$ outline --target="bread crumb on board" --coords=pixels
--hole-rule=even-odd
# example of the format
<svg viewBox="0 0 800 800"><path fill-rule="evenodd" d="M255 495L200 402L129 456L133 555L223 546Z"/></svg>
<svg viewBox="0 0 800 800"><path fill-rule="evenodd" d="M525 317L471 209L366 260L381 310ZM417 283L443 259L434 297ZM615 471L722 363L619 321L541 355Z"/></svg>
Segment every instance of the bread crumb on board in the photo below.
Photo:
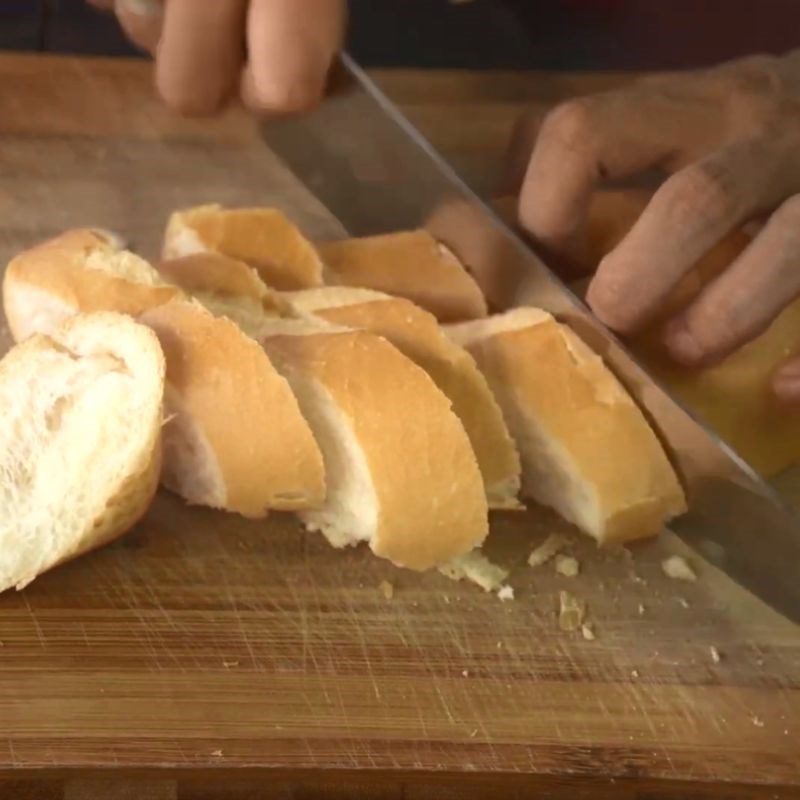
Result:
<svg viewBox="0 0 800 800"><path fill-rule="evenodd" d="M753 726L761 728L765 727L765 723L763 719L755 715L751 719Z"/></svg>
<svg viewBox="0 0 800 800"><path fill-rule="evenodd" d="M537 546L531 553L528 559L528 564L533 567L542 566L559 553L567 545L567 539L563 534L553 533L547 536L542 543Z"/></svg>
<svg viewBox="0 0 800 800"><path fill-rule="evenodd" d="M595 641L596 637L593 627L590 623L584 623L581 627L581 632L584 639L588 641Z"/></svg>
<svg viewBox="0 0 800 800"><path fill-rule="evenodd" d="M492 563L478 549L458 557L446 564L439 567L439 571L447 577L457 581L465 579L476 584L488 592L501 590L508 574L506 570Z"/></svg>
<svg viewBox="0 0 800 800"><path fill-rule="evenodd" d="M559 592L559 615L558 620L560 629L564 631L578 631L584 623L586 608L585 602L566 591Z"/></svg>
<svg viewBox="0 0 800 800"><path fill-rule="evenodd" d="M713 663L718 664L722 661L722 655L716 646L712 645L709 648L709 650Z"/></svg>
<svg viewBox="0 0 800 800"><path fill-rule="evenodd" d="M697 575L686 559L678 555L674 555L667 558L662 561L662 569L665 575L671 579L692 582L697 581Z"/></svg>
<svg viewBox="0 0 800 800"><path fill-rule="evenodd" d="M571 556L561 555L557 555L555 562L555 571L559 574L565 577L574 577L578 575L580 570L580 565L577 559Z"/></svg>
<svg viewBox="0 0 800 800"><path fill-rule="evenodd" d="M497 592L498 598L502 601L509 601L514 599L514 591L512 586L506 584L501 587Z"/></svg>
<svg viewBox="0 0 800 800"><path fill-rule="evenodd" d="M394 590L394 586L388 581L384 580L379 583L379 588L383 596L386 600L390 600L393 598Z"/></svg>

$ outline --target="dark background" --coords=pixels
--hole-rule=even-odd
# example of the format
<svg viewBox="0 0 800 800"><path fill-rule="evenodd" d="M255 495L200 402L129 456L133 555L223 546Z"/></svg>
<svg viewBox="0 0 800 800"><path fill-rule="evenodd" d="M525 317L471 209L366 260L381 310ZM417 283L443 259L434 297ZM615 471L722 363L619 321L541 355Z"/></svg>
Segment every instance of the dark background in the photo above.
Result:
<svg viewBox="0 0 800 800"><path fill-rule="evenodd" d="M406 66L466 68L611 69L643 69L699 66L753 52L780 52L800 46L800 0L466 0L351 0L352 18L349 47L358 60L369 66ZM0 0L0 48L112 55L134 55L112 19L87 8L82 0Z"/></svg>

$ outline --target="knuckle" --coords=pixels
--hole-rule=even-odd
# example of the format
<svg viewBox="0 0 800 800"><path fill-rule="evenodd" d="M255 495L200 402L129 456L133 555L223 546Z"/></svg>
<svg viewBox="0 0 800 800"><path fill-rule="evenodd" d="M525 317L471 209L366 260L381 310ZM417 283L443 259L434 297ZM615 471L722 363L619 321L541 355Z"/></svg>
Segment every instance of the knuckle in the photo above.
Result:
<svg viewBox="0 0 800 800"><path fill-rule="evenodd" d="M726 88L731 94L744 99L756 99L772 93L775 88L778 76L776 68L776 58L768 56L757 55L746 58L739 62L732 68L724 72L724 80Z"/></svg>
<svg viewBox="0 0 800 800"><path fill-rule="evenodd" d="M584 147L592 135L594 128L594 115L592 105L588 98L581 98L568 101L556 107L547 114L542 124L540 138L554 143L570 150L578 149Z"/></svg>
<svg viewBox="0 0 800 800"><path fill-rule="evenodd" d="M727 218L736 211L736 194L733 190L727 171L709 163L689 166L666 181L663 187L663 201L675 214L696 217L706 221Z"/></svg>

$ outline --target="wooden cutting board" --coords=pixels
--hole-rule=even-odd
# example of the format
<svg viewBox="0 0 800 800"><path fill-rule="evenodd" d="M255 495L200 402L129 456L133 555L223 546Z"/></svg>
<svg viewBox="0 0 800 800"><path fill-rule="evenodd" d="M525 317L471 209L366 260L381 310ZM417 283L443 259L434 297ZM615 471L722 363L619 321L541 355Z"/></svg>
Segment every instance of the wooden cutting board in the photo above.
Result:
<svg viewBox="0 0 800 800"><path fill-rule="evenodd" d="M434 575L395 570L360 548L337 553L286 515L255 523L187 507L163 493L145 520L126 538L0 598L0 797L118 798L433 797L800 797L800 638L799 631L682 547L671 534L634 550L604 553L570 532L569 550L580 562L580 575L571 579L525 563L531 548L564 525L546 511L496 515L488 551L512 571L513 603ZM240 113L202 122L171 119L150 96L149 70L144 64L0 55L0 258L70 225L93 224L118 230L145 254L154 254L167 213L173 208L208 201L280 205L313 236L337 235L340 225L258 141L252 122ZM561 590L585 600L595 639L560 630L556 611ZM661 560L671 553L684 553L699 573L695 584L665 578ZM431 85L436 107L445 108L448 80L461 107L470 101L465 84L449 77ZM558 81L531 75L524 86L557 96ZM448 137L440 111L428 118L433 136ZM417 115L425 104L413 75L408 84Z"/></svg>

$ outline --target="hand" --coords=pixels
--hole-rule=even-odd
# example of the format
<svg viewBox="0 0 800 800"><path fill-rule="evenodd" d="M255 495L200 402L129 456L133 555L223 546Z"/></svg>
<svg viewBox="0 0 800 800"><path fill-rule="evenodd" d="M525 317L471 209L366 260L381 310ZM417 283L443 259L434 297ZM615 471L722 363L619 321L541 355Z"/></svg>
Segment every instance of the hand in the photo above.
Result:
<svg viewBox="0 0 800 800"><path fill-rule="evenodd" d="M284 113L303 111L313 106L323 95L328 71L343 39L346 19L346 0L88 0L96 7L115 10L123 29L134 43L155 55L157 88L165 102L176 111L189 115L203 115L217 112L231 96L239 94L246 105L255 112Z"/></svg>
<svg viewBox="0 0 800 800"><path fill-rule="evenodd" d="M620 333L633 333L655 318L673 289L707 251L747 221L768 217L749 246L682 311L664 329L665 345L676 360L695 367L715 362L763 332L780 311L800 294L800 50L782 58L758 57L730 63L704 72L663 75L638 81L626 88L566 102L550 113L540 127L523 182L519 209L520 221L546 249L579 262L588 207L594 189L602 180L626 178L656 166L673 173L660 187L623 241L602 260L588 290L587 301L601 320ZM779 394L800 401L800 362L793 360L776 373L774 387Z"/></svg>

